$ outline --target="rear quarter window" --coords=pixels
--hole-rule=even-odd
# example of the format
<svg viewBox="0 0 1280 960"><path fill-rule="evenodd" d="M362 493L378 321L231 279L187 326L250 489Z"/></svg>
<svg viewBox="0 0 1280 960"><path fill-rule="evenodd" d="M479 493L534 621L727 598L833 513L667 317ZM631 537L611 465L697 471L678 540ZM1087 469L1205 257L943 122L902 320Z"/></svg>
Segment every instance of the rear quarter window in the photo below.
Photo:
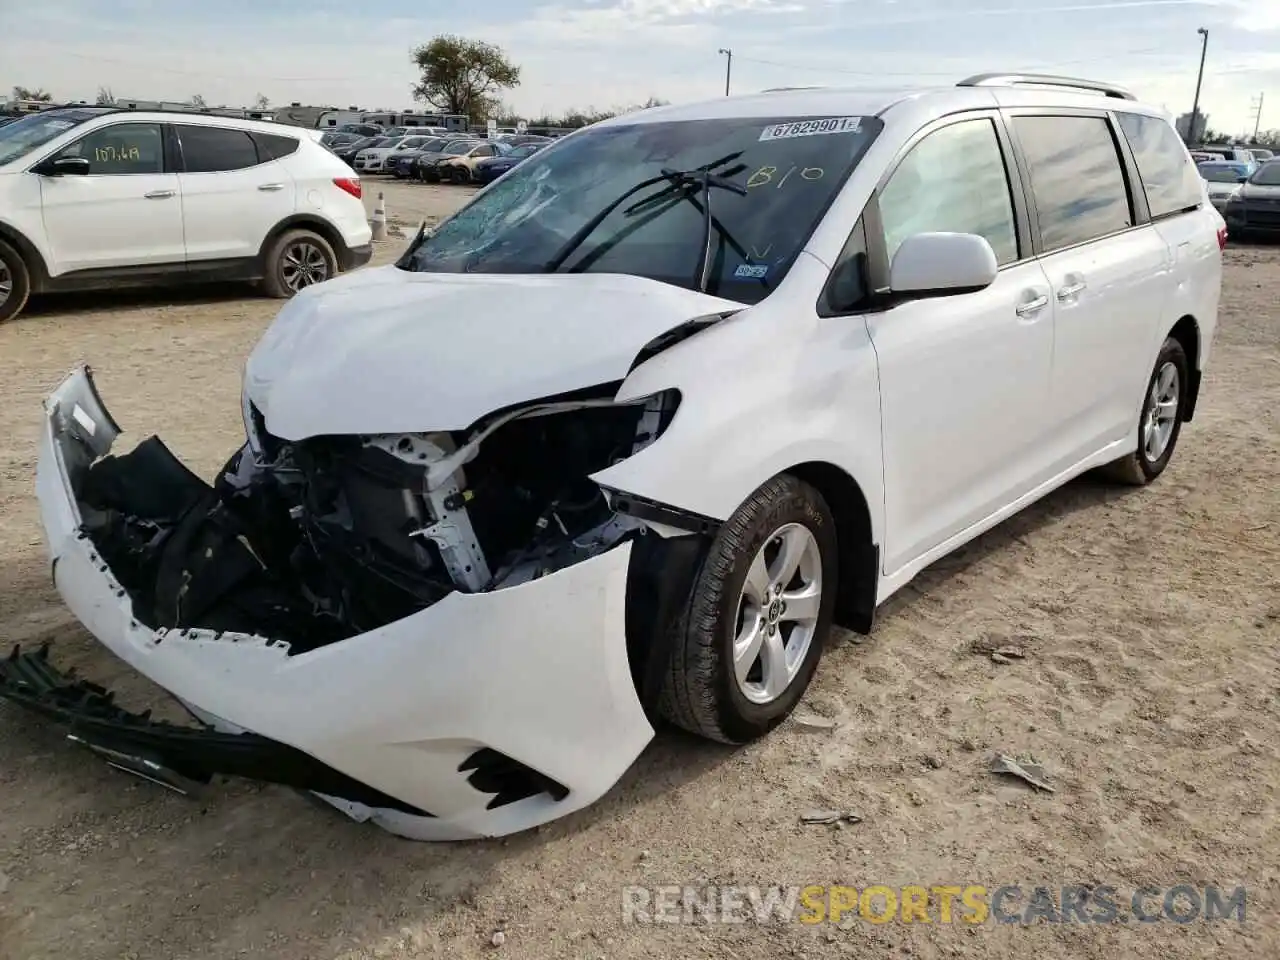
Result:
<svg viewBox="0 0 1280 960"><path fill-rule="evenodd" d="M1198 207L1201 202L1200 178L1183 144L1171 126L1160 118L1136 114L1119 113L1116 117L1134 155L1152 218L1164 217Z"/></svg>
<svg viewBox="0 0 1280 960"><path fill-rule="evenodd" d="M263 160L276 160L295 153L299 146L299 139L287 136L255 132L251 134L257 146L259 155Z"/></svg>

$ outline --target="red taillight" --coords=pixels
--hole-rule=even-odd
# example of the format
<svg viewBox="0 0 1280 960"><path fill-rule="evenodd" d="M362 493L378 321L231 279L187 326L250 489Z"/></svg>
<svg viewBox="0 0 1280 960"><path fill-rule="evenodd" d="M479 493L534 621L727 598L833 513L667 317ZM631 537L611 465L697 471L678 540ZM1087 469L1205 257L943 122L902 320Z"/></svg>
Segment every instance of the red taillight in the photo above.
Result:
<svg viewBox="0 0 1280 960"><path fill-rule="evenodd" d="M1217 237L1220 250L1225 250L1228 238L1228 231L1226 226L1222 226L1217 232Z"/></svg>
<svg viewBox="0 0 1280 960"><path fill-rule="evenodd" d="M362 196L362 190L360 182L358 178L333 178L333 184L359 200Z"/></svg>

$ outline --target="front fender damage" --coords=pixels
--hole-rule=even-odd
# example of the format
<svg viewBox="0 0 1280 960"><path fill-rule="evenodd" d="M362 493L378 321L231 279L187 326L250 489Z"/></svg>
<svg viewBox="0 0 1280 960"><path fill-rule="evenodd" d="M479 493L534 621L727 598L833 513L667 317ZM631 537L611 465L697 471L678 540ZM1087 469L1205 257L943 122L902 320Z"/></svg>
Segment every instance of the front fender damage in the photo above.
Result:
<svg viewBox="0 0 1280 960"><path fill-rule="evenodd" d="M82 369L50 397L38 473L41 508L59 591L88 628L116 654L171 692L203 723L200 728L173 727L106 708L105 691L59 676L42 654L18 653L0 676L0 695L62 723L118 766L178 788L223 772L308 789L357 819L371 819L401 835L433 840L498 835L526 828L587 805L607 791L649 741L670 651L716 523L623 491L602 489L591 476L657 441L679 406L675 390L627 404L613 402L611 387L498 412L468 431L390 436L316 437L290 443L270 435L251 404L246 405L247 444L209 484L192 474L154 437L118 457L110 451L119 431Z"/></svg>

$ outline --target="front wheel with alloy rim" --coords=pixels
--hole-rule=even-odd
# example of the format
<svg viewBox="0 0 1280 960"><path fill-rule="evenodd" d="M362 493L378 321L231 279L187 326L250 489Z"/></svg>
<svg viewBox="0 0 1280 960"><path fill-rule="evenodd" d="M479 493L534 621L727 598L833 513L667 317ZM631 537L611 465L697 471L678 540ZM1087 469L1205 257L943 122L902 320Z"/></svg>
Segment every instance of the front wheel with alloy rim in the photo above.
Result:
<svg viewBox="0 0 1280 960"><path fill-rule="evenodd" d="M695 580L688 607L675 636L670 666L660 701L660 710L668 720L696 734L725 743L744 743L765 734L789 715L810 683L830 629L838 575L836 534L829 508L817 489L786 473L760 486L720 529Z"/></svg>
<svg viewBox="0 0 1280 960"><path fill-rule="evenodd" d="M12 246L0 240L0 323L16 316L25 306L30 290L30 275L22 258Z"/></svg>
<svg viewBox="0 0 1280 960"><path fill-rule="evenodd" d="M453 183L459 185L465 185L471 183L471 173L466 167L456 166L450 170L450 178Z"/></svg>
<svg viewBox="0 0 1280 960"><path fill-rule="evenodd" d="M289 298L305 288L332 278L337 272L336 256L330 244L321 236L308 230L288 230L272 244L265 257L263 287L269 295L279 298Z"/></svg>
<svg viewBox="0 0 1280 960"><path fill-rule="evenodd" d="M1189 380L1189 364L1184 348L1178 340L1169 337L1164 342L1148 382L1139 419L1138 446L1134 452L1108 465L1107 472L1114 479L1133 485L1144 485L1156 479L1166 468L1174 452L1180 432Z"/></svg>

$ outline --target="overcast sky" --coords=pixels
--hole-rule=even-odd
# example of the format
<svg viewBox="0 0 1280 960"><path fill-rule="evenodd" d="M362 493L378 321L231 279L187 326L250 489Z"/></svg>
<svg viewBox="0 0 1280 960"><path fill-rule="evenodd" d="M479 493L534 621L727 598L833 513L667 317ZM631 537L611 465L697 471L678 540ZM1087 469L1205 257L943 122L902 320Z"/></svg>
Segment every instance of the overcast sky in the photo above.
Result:
<svg viewBox="0 0 1280 960"><path fill-rule="evenodd" d="M199 93L211 104L245 105L261 92L273 102L392 108L412 106L410 48L443 32L499 43L524 70L522 84L504 98L525 116L577 107L614 107L656 96L681 103L723 93L725 59L717 49L734 49L733 90L743 93L781 85L937 85L985 70L1042 70L1091 76L1132 85L1142 98L1180 114L1191 109L1200 48L1199 26L1211 30L1202 105L1213 127L1235 133L1252 129L1251 99L1266 91L1262 126L1280 128L1280 0L490 0L484 3L450 3L443 0L381 0L368 4L311 0L0 0L0 91L17 84L44 87L61 99L92 99L101 84L121 97L182 100Z"/></svg>

